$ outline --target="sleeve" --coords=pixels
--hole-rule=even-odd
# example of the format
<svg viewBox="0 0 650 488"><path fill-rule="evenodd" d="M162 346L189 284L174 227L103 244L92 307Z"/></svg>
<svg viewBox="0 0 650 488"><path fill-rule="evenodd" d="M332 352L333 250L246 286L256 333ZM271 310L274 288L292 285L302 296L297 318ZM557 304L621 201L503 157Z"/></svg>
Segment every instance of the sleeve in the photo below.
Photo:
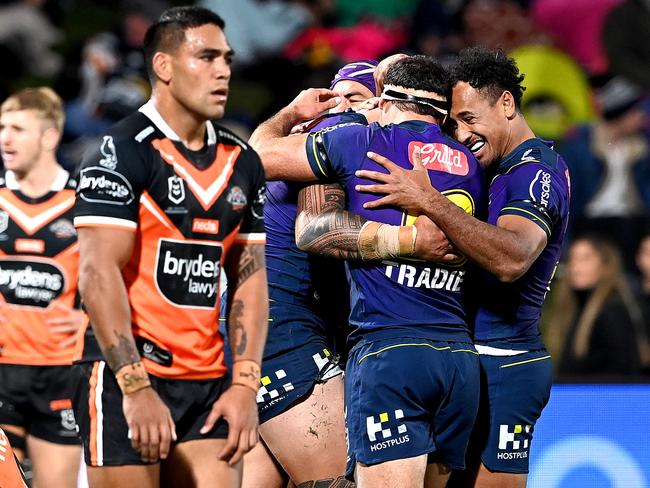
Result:
<svg viewBox="0 0 650 488"><path fill-rule="evenodd" d="M568 191L563 175L558 175L548 167L540 163L529 163L517 167L509 176L506 199L499 216L506 215L515 215L526 218L536 223L550 237L556 224L560 221L563 211L563 195Z"/></svg>
<svg viewBox="0 0 650 488"><path fill-rule="evenodd" d="M111 135L104 135L100 143L85 155L80 166L74 214L74 227L105 226L135 231L137 227L140 196L143 190L146 178L145 168L136 142L132 140L121 141L116 139Z"/></svg>
<svg viewBox="0 0 650 488"><path fill-rule="evenodd" d="M356 123L348 123L326 128L309 134L306 143L306 152L308 160L314 174L318 179L326 181L339 180L344 180L354 175L355 170L359 168L366 155L369 145L371 130L369 126Z"/></svg>
<svg viewBox="0 0 650 488"><path fill-rule="evenodd" d="M248 197L249 205L245 212L241 227L235 239L236 243L247 243L264 244L266 241L264 221L264 207L266 199L266 186L264 170L258 155L251 148L248 151L252 160L253 171L251 173L251 182L250 191Z"/></svg>

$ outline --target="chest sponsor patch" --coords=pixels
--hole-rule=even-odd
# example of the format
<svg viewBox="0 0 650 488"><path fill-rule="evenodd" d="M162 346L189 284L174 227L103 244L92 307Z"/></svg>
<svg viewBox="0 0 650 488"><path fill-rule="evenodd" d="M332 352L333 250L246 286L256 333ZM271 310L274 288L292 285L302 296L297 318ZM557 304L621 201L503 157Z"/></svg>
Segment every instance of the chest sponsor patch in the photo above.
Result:
<svg viewBox="0 0 650 488"><path fill-rule="evenodd" d="M469 172L469 165L467 157L462 151L453 148L441 143L425 143L417 141L413 141L409 143L408 152L410 163L414 164L415 159L414 152L416 148L420 148L420 155L423 163L428 170L439 171L461 176L466 176Z"/></svg>
<svg viewBox="0 0 650 488"><path fill-rule="evenodd" d="M65 272L55 264L38 260L16 259L0 259L0 291L7 303L26 306L47 307L51 302L62 294L66 286Z"/></svg>
<svg viewBox="0 0 650 488"><path fill-rule="evenodd" d="M158 249L155 273L155 280L158 290L165 299L176 306L194 308L214 308L219 294L219 279L221 271L221 258L223 251L222 245L218 243L192 242L169 239L160 239Z"/></svg>

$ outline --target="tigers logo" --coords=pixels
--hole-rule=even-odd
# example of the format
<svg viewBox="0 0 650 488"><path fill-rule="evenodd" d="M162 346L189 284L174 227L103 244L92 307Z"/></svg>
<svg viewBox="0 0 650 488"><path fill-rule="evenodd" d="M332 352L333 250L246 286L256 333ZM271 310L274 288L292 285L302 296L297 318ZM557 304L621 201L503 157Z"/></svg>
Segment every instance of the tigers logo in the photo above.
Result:
<svg viewBox="0 0 650 488"><path fill-rule="evenodd" d="M180 204L185 198L185 191L183 181L181 178L176 175L168 177L168 198L172 203L176 204Z"/></svg>
<svg viewBox="0 0 650 488"><path fill-rule="evenodd" d="M240 211L245 207L248 202L246 196L242 190L239 186L233 186L230 191L226 199L228 203L230 203L234 211Z"/></svg>

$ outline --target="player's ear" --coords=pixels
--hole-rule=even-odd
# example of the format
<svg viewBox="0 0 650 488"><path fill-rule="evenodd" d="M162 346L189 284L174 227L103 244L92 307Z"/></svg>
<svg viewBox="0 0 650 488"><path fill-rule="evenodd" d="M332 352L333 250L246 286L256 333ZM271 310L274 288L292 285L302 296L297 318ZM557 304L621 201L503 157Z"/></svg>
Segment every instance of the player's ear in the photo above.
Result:
<svg viewBox="0 0 650 488"><path fill-rule="evenodd" d="M514 98L511 92L507 90L502 93L501 99L501 103L503 104L504 114L506 118L511 119L515 116L516 112L516 106Z"/></svg>
<svg viewBox="0 0 650 488"><path fill-rule="evenodd" d="M164 83L169 83L171 80L171 73L172 69L171 62L171 56L163 52L159 51L154 54L152 61L153 70L157 78Z"/></svg>
<svg viewBox="0 0 650 488"><path fill-rule="evenodd" d="M43 131L42 136L42 144L45 149L49 151L56 151L59 141L61 137L61 133L57 129L53 127L49 127Z"/></svg>

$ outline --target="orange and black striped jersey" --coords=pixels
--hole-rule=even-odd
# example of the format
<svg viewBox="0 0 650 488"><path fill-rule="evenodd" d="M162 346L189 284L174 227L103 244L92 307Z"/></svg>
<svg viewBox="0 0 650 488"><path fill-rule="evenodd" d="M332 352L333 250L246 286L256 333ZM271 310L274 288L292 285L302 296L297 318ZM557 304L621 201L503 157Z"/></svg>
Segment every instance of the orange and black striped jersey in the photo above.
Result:
<svg viewBox="0 0 650 488"><path fill-rule="evenodd" d="M63 313L53 304L58 303L67 307L78 307L77 281L78 275L78 248L76 231L73 225L73 212L76 182L62 168L49 191L39 198L31 198L21 193L14 172L7 171L0 175L0 312L3 321L0 325L0 363L31 365L64 365L73 363L74 346L62 348L58 344L66 335L51 334L46 321L58 317Z"/></svg>
<svg viewBox="0 0 650 488"><path fill-rule="evenodd" d="M264 243L263 205L265 196L265 180L263 168L257 154L235 135L211 122L206 123L206 143L200 151L191 151L184 146L150 101L139 110L116 125L104 136L96 151L84 158L80 172L74 223L76 227L107 226L135 232L134 252L122 272L130 303L133 334L148 371L158 377L196 379L215 378L227 373L223 358L223 339L218 329L220 275L229 249L233 243ZM91 329L86 331L82 360L93 360L101 357Z"/></svg>

